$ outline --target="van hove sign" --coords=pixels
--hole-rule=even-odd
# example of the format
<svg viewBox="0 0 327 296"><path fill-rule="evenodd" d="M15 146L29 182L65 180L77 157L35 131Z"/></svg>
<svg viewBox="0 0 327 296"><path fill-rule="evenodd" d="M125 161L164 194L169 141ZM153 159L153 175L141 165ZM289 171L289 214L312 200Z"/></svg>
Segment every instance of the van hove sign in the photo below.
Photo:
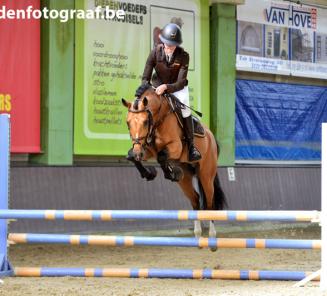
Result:
<svg viewBox="0 0 327 296"><path fill-rule="evenodd" d="M237 70L286 75L327 79L327 10L319 7L304 5L299 5L294 3L277 1L257 0L246 0L245 5L238 6L237 11L237 49L236 66Z"/></svg>
<svg viewBox="0 0 327 296"><path fill-rule="evenodd" d="M280 5L276 4L268 8L264 9L264 15L267 22L274 25L278 25L299 28L316 29L317 23L317 9L308 7L296 7L293 5L286 5L284 4Z"/></svg>
<svg viewBox="0 0 327 296"><path fill-rule="evenodd" d="M327 9L320 8L314 6L302 5L280 1L246 0L245 4L237 6L237 16L238 20L277 26L284 26L294 28L310 29L320 31L327 31Z"/></svg>

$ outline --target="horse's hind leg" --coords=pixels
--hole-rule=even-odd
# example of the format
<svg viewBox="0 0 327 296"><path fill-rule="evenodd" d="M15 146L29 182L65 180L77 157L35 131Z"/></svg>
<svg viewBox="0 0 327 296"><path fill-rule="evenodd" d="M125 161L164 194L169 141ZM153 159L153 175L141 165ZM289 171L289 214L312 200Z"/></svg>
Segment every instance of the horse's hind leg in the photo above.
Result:
<svg viewBox="0 0 327 296"><path fill-rule="evenodd" d="M183 169L184 173L184 178L178 182L179 185L183 191L186 196L187 196L191 203L193 210L199 210L200 206L199 199L199 197L196 191L194 190L192 180L193 176L187 169ZM202 233L201 221L195 220L194 223L194 233L197 238L201 237Z"/></svg>
<svg viewBox="0 0 327 296"><path fill-rule="evenodd" d="M212 175L208 176L208 172L202 173L204 172L200 170L199 172L199 176L202 187L205 194L206 200L206 210L213 210L214 208L214 178L210 177ZM209 224L209 237L216 238L216 231L214 223L214 221L210 221ZM211 247L210 250L212 251L216 251L218 247Z"/></svg>

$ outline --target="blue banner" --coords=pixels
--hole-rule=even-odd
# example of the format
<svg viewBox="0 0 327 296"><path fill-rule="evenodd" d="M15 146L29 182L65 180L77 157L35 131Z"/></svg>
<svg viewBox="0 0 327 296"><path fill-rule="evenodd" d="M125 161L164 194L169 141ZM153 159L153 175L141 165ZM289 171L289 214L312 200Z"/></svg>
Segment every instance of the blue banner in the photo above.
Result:
<svg viewBox="0 0 327 296"><path fill-rule="evenodd" d="M296 161L316 161L321 159L321 122L327 122L327 88L323 87L276 83L248 80L237 80L236 85L236 160L243 160Z"/></svg>

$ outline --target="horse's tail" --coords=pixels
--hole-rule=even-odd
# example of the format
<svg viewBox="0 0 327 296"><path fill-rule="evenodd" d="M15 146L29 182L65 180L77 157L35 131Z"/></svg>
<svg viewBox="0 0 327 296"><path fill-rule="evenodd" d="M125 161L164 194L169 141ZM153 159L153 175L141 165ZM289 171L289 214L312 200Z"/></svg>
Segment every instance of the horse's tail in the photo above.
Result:
<svg viewBox="0 0 327 296"><path fill-rule="evenodd" d="M219 178L217 172L214 179L214 187L213 206L213 210L221 210L228 207L228 206L225 194L221 187ZM200 180L198 178L198 184L199 204L199 208L202 210L207 209L207 203L205 193L203 189L203 187Z"/></svg>
<svg viewBox="0 0 327 296"><path fill-rule="evenodd" d="M222 189L218 175L217 171L213 182L214 188L213 205L213 209L216 210L221 210L228 207L228 205L225 194ZM205 193L202 185L200 179L198 179L198 188L197 192L199 195L199 208L202 210L207 209L207 205ZM217 141L216 140L217 150L217 158L219 155L220 149Z"/></svg>
<svg viewBox="0 0 327 296"><path fill-rule="evenodd" d="M226 199L225 193L223 191L221 187L219 178L217 172L214 179L214 209L217 210L221 210L228 206Z"/></svg>
<svg viewBox="0 0 327 296"><path fill-rule="evenodd" d="M228 206L225 194L222 189L218 175L218 173L216 173L214 180L214 209L217 210L221 210L228 207ZM217 157L219 157L220 152L220 148L218 143L216 140L217 150Z"/></svg>

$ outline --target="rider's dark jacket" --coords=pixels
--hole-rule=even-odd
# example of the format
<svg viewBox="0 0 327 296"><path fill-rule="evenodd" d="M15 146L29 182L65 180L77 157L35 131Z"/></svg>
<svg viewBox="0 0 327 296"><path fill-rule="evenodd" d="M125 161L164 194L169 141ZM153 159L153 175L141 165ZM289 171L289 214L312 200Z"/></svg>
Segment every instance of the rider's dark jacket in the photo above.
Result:
<svg viewBox="0 0 327 296"><path fill-rule="evenodd" d="M187 77L189 62L189 55L184 49L180 47L176 47L172 56L168 63L164 50L163 44L159 44L152 50L147 60L143 74L142 79L142 83L150 82L152 75L152 79L152 84L156 87L162 84L167 84L167 92L172 93L180 90L184 88L188 84ZM152 74L154 68L155 69L155 73L153 77Z"/></svg>

